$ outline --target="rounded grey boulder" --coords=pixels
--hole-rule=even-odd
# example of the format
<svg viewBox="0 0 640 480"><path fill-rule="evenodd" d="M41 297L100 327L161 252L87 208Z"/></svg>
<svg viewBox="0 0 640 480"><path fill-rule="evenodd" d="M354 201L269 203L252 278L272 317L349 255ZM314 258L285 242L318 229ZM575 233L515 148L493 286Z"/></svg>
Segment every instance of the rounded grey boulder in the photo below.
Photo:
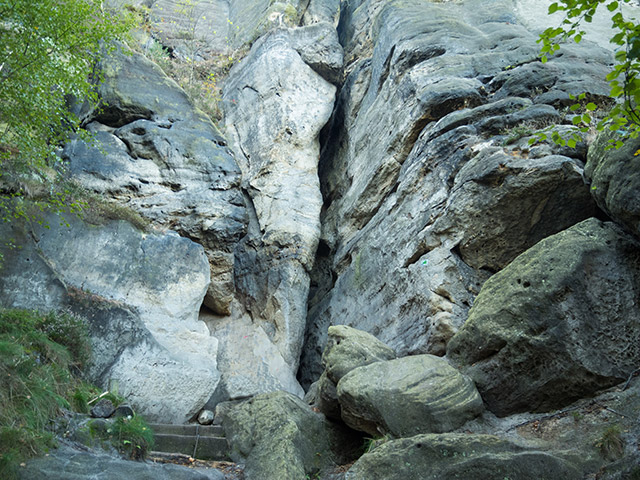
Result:
<svg viewBox="0 0 640 480"><path fill-rule="evenodd" d="M373 364L355 369L348 374L338 383L337 394L342 410L342 419L352 428L374 435L390 433L394 436L408 436L420 433L439 433L454 430L481 413L483 408L482 401L472 381L447 363L444 359L431 355L417 355Z"/></svg>

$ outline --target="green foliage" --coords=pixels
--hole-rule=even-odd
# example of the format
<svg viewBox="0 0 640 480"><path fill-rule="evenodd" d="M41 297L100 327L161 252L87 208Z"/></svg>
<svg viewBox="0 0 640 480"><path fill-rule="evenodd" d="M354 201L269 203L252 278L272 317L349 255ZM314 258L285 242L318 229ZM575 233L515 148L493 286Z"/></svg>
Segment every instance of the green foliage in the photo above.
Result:
<svg viewBox="0 0 640 480"><path fill-rule="evenodd" d="M585 33L585 23L591 23L598 8L604 5L611 15L613 32L610 42L617 46L615 56L615 64L606 78L610 86L610 97L615 100L615 105L597 122L596 129L601 130L607 128L617 133L618 139L610 139L610 147L620 148L625 138L637 138L640 133L640 77L640 24L625 17L622 8L623 4L632 3L632 0L559 0L550 5L548 13L565 12L565 17L560 26L547 28L541 35L539 41L542 45L541 50L541 62L546 62L548 58L560 49L560 42L570 40L580 43ZM572 120L575 130L568 139L555 132L551 133L551 140L559 144L574 147L581 138L579 133L586 133L593 119L592 114L598 107L595 103L586 100L584 92L575 99L579 101L570 107L576 114ZM545 132L538 135L539 140L547 139Z"/></svg>
<svg viewBox="0 0 640 480"><path fill-rule="evenodd" d="M54 149L57 143L65 139L79 124L79 119L67 109L66 99L71 96L97 102L97 94L94 88L95 74L91 75L94 62L101 48L113 40L124 36L129 26L101 8L101 2L89 0L37 0L0 0L0 85L0 144L2 148L0 159L5 170L7 165L18 172L42 176L48 167L55 163Z"/></svg>
<svg viewBox="0 0 640 480"><path fill-rule="evenodd" d="M107 431L111 440L120 453L127 455L130 459L139 460L144 459L148 453L153 448L154 442L154 435L152 430L144 419L137 414L132 417L118 417Z"/></svg>
<svg viewBox="0 0 640 480"><path fill-rule="evenodd" d="M520 125L504 131L502 134L507 136L501 145L506 146L512 144L524 137L529 136L533 134L533 129L526 125Z"/></svg>
<svg viewBox="0 0 640 480"><path fill-rule="evenodd" d="M384 444L389 441L391 438L388 434L383 436L373 438L369 437L365 437L364 440L363 450L363 454L369 453L379 446Z"/></svg>
<svg viewBox="0 0 640 480"><path fill-rule="evenodd" d="M42 313L24 310L10 310L0 309L0 406L0 478L13 478L16 474L16 465L27 458L41 453L54 446L54 436L45 429L52 418L56 417L61 408L69 408L79 388L86 388L72 373L89 360L89 344L86 324L82 319L66 313Z"/></svg>
<svg viewBox="0 0 640 480"><path fill-rule="evenodd" d="M113 40L124 38L132 23L105 11L99 0L0 0L0 215L4 222L30 215L17 201L25 195L25 184L40 184L45 191L61 171L61 166L55 151L59 144L69 138L70 134L78 130L80 120L67 106L71 98L85 99L95 105L98 99L95 84L100 80L94 66L98 53L108 49ZM64 195L52 192L41 201L61 211L77 211L78 205L70 204Z"/></svg>

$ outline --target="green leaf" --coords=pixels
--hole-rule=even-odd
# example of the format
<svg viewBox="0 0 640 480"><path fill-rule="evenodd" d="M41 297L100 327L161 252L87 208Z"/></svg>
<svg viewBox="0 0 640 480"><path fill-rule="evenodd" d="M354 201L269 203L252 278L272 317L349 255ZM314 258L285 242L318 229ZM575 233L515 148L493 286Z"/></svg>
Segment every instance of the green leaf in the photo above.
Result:
<svg viewBox="0 0 640 480"><path fill-rule="evenodd" d="M597 109L597 105L591 102L584 107L589 111L593 111Z"/></svg>
<svg viewBox="0 0 640 480"><path fill-rule="evenodd" d="M575 148L576 146L576 140L572 138L567 141L567 146L570 148Z"/></svg>
<svg viewBox="0 0 640 480"><path fill-rule="evenodd" d="M556 10L557 12L559 7L557 3L555 3L555 2L550 5L548 10L548 14L552 14L556 12Z"/></svg>
<svg viewBox="0 0 640 480"><path fill-rule="evenodd" d="M607 5L607 9L611 12L612 12L617 9L619 5L617 1L614 1Z"/></svg>

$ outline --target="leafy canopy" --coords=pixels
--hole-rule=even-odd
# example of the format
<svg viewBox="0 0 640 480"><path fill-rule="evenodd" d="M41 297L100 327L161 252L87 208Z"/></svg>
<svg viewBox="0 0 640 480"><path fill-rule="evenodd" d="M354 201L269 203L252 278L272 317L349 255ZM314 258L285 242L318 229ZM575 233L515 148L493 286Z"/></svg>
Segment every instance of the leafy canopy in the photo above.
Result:
<svg viewBox="0 0 640 480"><path fill-rule="evenodd" d="M625 138L637 138L640 133L640 112L637 108L640 104L640 26L635 19L626 18L622 8L624 4L631 4L636 0L560 0L549 5L549 14L564 12L565 17L560 27L550 27L541 34L539 41L542 45L541 52L541 59L543 63L547 61L548 57L560 49L560 42L572 39L576 44L580 42L585 34L585 23L591 23L597 11L603 4L611 16L613 34L610 40L616 46L614 67L606 78L610 85L610 97L616 101L615 105L597 124L598 131L608 128L618 134L616 139L610 141L613 147L620 148ZM586 94L581 94L575 99L580 101L569 108L577 114L572 121L579 131L586 133L592 120L591 113L597 109L597 105L592 102L586 102ZM555 131L552 135L552 141L574 147L580 139L578 133L566 140Z"/></svg>
<svg viewBox="0 0 640 480"><path fill-rule="evenodd" d="M100 0L0 0L0 180L6 189L7 174L44 179L53 174L56 160L55 147L79 126L79 118L68 110L66 100L71 96L96 103L97 99L95 88L96 74L93 69L97 55L103 46L123 37L129 28L128 24L102 8Z"/></svg>

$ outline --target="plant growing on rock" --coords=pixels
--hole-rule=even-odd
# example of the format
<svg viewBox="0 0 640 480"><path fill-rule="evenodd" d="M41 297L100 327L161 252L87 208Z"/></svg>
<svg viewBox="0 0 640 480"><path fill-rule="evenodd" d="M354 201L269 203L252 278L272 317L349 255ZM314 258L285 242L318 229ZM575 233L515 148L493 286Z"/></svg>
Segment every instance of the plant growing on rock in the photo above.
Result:
<svg viewBox="0 0 640 480"><path fill-rule="evenodd" d="M112 442L119 452L134 460L140 460L145 458L154 445L154 436L153 432L145 420L140 415L135 415L131 417L118 417L107 431Z"/></svg>
<svg viewBox="0 0 640 480"><path fill-rule="evenodd" d="M610 460L615 460L621 458L624 453L625 444L621 435L622 431L620 425L614 424L607 428L603 433L601 437L596 444L596 446L599 450L603 458Z"/></svg>
<svg viewBox="0 0 640 480"><path fill-rule="evenodd" d="M586 33L584 23L591 23L596 12L603 4L611 14L612 26L614 33L609 42L617 46L613 68L606 78L610 85L610 97L616 101L612 108L597 124L597 130L609 129L617 133L618 139L610 139L610 147L620 148L625 138L637 138L640 134L640 111L638 107L640 103L640 24L635 20L626 18L622 8L624 4L632 3L632 0L560 0L549 5L548 13L565 12L565 18L559 27L549 27L540 35L541 51L541 62L546 62L549 56L560 50L560 42L571 39L579 44ZM580 139L579 133L586 133L592 121L592 114L598 107L594 101L590 101L584 93L574 98L578 101L570 109L575 112L584 109L574 116L572 122L578 130L567 139L555 131L551 135L551 139L558 144L574 147ZM543 132L538 135L539 139L547 139L547 134Z"/></svg>

